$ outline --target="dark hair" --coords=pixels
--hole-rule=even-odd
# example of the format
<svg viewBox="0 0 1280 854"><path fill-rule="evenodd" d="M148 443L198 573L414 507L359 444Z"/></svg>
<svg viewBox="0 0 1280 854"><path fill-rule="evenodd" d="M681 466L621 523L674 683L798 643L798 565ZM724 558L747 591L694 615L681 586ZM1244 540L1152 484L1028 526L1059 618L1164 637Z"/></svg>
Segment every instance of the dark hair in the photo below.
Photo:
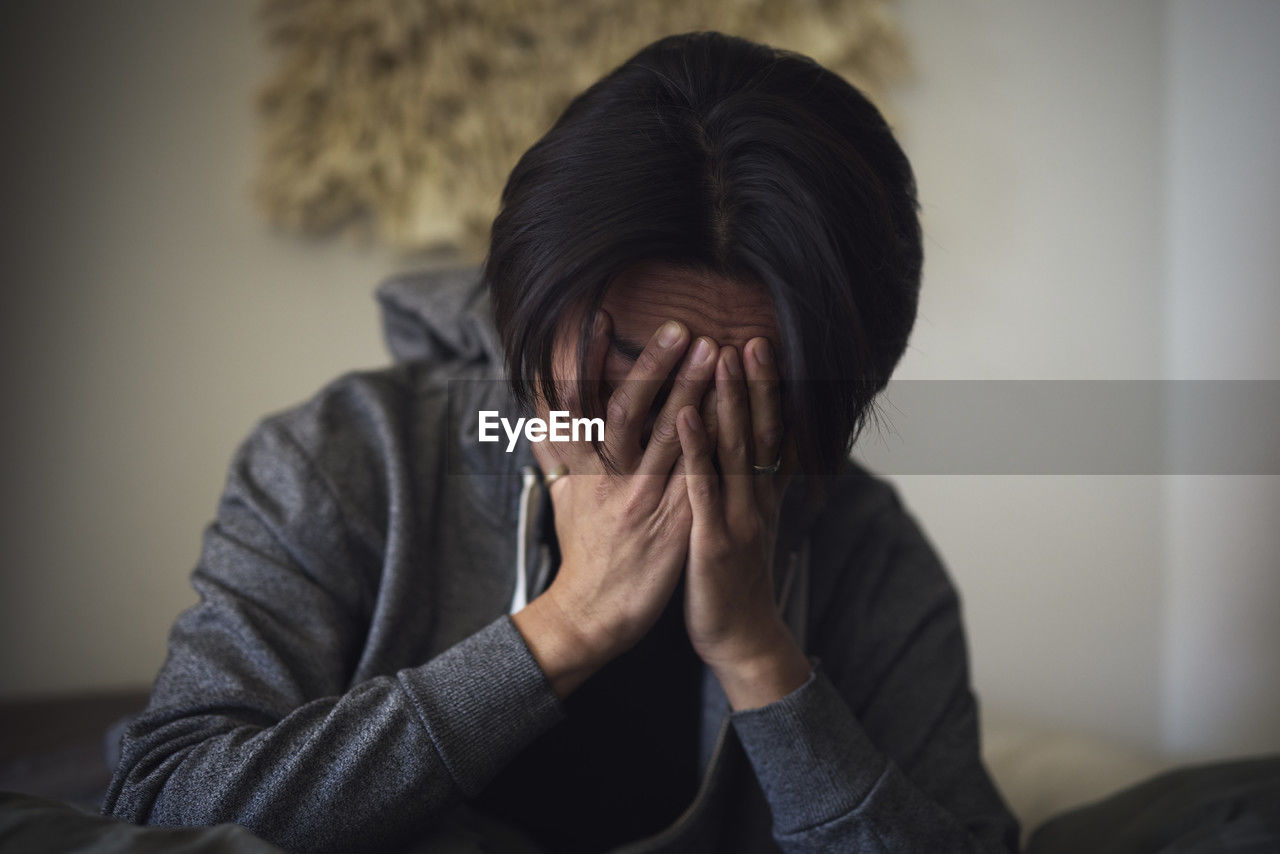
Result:
<svg viewBox="0 0 1280 854"><path fill-rule="evenodd" d="M583 306L579 354L584 360L593 314L614 277L637 263L657 260L768 288L780 327L784 423L797 442L803 472L834 472L861 431L876 394L884 388L906 345L916 314L923 252L911 166L880 113L857 89L807 56L715 32L697 32L665 37L646 47L575 98L548 132L521 157L504 188L481 277L489 287L513 394L528 407L539 393L550 403L562 402L551 376L553 351L559 320ZM582 409L597 415L603 404L585 396Z"/></svg>

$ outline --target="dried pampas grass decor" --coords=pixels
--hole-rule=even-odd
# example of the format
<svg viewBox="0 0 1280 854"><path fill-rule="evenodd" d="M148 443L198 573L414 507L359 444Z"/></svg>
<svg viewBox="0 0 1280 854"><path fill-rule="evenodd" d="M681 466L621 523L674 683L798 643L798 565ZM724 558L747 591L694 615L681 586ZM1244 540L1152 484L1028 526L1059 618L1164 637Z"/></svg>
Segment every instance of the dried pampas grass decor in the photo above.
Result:
<svg viewBox="0 0 1280 854"><path fill-rule="evenodd" d="M505 179L521 154L547 130L572 97L656 38L673 33L711 29L806 53L877 98L908 69L904 43L884 0L450 0L261 0L261 18L280 63L258 97L264 142L255 187L256 202L271 223L309 236L351 232L412 252L450 252L474 261L482 258Z"/></svg>

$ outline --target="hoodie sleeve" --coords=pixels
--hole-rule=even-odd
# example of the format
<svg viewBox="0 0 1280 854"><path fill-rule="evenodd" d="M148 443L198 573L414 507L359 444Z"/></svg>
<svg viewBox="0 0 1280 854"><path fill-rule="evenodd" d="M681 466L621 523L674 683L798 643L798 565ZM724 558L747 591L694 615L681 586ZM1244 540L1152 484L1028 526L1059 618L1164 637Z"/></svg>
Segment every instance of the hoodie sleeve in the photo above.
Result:
<svg viewBox="0 0 1280 854"><path fill-rule="evenodd" d="M980 757L977 704L969 683L967 655L958 596L921 529L893 496L893 510L881 517L853 551L814 632L817 667L805 684L773 704L732 714L732 721L772 811L774 839L787 854L866 851L1016 852L1019 828L985 770Z"/></svg>
<svg viewBox="0 0 1280 854"><path fill-rule="evenodd" d="M477 793L506 762L563 716L563 708L514 625L505 615L428 662L350 685L368 628L380 557L367 536L353 536L332 490L279 416L261 421L235 455L215 520L205 531L202 552L191 580L201 600L178 617L169 636L169 651L146 709L125 731L119 763L103 804L103 813L136 823L175 826L234 822L291 851L384 850L418 836L455 799Z"/></svg>

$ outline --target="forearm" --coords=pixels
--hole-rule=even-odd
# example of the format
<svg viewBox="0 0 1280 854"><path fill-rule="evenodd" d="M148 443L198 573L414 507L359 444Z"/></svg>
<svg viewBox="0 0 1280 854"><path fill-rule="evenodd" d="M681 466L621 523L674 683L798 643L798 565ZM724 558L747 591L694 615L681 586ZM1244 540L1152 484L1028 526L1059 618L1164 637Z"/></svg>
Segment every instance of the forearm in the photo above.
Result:
<svg viewBox="0 0 1280 854"><path fill-rule="evenodd" d="M914 781L874 743L824 673L817 671L802 687L780 701L764 707L733 713L732 721L773 811L775 841L790 854L866 850L913 851L1007 852L1017 843L1016 827L978 765L968 766L968 757L955 757L955 766L937 770L937 778L927 782L939 790L930 792ZM942 805L944 801L966 806L963 818Z"/></svg>
<svg viewBox="0 0 1280 854"><path fill-rule="evenodd" d="M414 837L437 812L458 797L476 794L508 760L562 716L562 710L514 628L502 618L423 665L366 681L340 696L315 699L274 720L262 703L241 701L233 707L213 696L198 704L177 699L170 706L161 694L127 732L122 758L102 811L136 823L197 826L232 821L285 848L353 848L375 839L389 845Z"/></svg>

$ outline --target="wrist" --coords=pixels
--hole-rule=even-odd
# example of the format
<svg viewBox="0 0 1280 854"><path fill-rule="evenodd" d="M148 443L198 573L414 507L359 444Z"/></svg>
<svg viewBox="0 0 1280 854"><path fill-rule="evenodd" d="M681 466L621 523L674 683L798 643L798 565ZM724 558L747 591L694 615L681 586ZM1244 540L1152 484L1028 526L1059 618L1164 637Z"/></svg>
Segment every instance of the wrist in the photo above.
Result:
<svg viewBox="0 0 1280 854"><path fill-rule="evenodd" d="M609 658L567 612L549 589L512 616L512 620L558 697L562 700L605 664Z"/></svg>
<svg viewBox="0 0 1280 854"><path fill-rule="evenodd" d="M766 634L768 640L758 645L753 651L730 655L707 662L720 683L734 711L761 707L780 700L804 684L812 674L812 667L807 657L784 624L779 621Z"/></svg>

